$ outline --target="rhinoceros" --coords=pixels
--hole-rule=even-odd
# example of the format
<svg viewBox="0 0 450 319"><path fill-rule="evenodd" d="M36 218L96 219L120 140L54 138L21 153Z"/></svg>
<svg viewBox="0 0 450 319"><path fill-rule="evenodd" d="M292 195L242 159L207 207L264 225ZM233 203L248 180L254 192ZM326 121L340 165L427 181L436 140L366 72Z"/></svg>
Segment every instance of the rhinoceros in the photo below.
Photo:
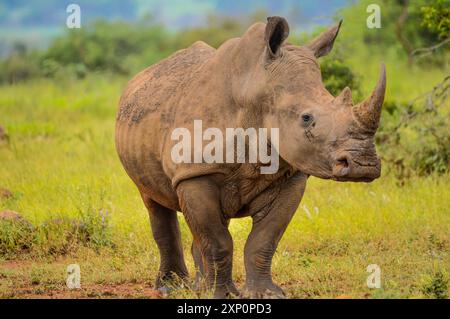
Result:
<svg viewBox="0 0 450 319"><path fill-rule="evenodd" d="M369 182L379 177L381 167L374 143L374 136L378 127L386 86L385 68L383 64L378 82L370 97L354 106L350 90L347 86L336 98L324 88L317 58L328 54L332 48L342 22L322 33L306 45L299 46L288 43L289 25L283 17L267 17L267 23L255 23L240 37L227 40L217 49L199 41L138 73L128 84L121 97L116 122L116 148L125 170L137 187L149 213L152 232L160 253L160 267L155 286L166 290L169 284L179 278L188 279L188 272L184 259L177 211L182 212L193 237L191 249L198 277L212 290L217 298L232 296L265 297L284 297L284 291L273 282L271 271L272 258L282 236L299 205L309 176L340 181ZM279 128L279 146L275 151L279 159L278 171L268 174L261 174L262 162L176 162L171 154L174 146L173 131L180 127L192 131L195 120L201 120L204 127L212 127L224 131L228 128ZM246 279L241 295L232 280L233 241L228 228L230 218L252 217L252 228L244 248Z"/></svg>

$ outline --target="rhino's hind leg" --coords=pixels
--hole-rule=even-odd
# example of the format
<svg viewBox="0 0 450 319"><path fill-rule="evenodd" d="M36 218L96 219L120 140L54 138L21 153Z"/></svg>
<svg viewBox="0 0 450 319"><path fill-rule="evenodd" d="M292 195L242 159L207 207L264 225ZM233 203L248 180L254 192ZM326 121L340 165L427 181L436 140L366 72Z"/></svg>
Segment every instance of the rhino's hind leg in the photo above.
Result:
<svg viewBox="0 0 450 319"><path fill-rule="evenodd" d="M160 254L160 266L158 275L155 284L156 288L165 293L166 293L172 288L174 284L177 284L177 280L186 278L188 274L187 268L184 259L179 225L176 212L167 208L144 196L143 197L144 201L149 212L150 220L153 236L157 244Z"/></svg>
<svg viewBox="0 0 450 319"><path fill-rule="evenodd" d="M246 282L243 295L253 298L284 298L284 291L272 281L271 268L272 258L279 242L298 206L302 197L305 187L307 177L303 174L299 173L280 186L279 194L267 209L253 216L253 224L252 229L245 246L244 255L246 274Z"/></svg>
<svg viewBox="0 0 450 319"><path fill-rule="evenodd" d="M222 214L220 203L220 195L217 186L207 178L203 177L181 182L177 189L181 208L192 233L194 241L194 258L196 258L198 263L202 263L205 282L209 288L214 289L214 298L224 298L230 296L231 294L238 295L238 292L232 280L232 264L233 244L231 236L228 230L227 223ZM195 249L199 250L201 257L201 261L197 251Z"/></svg>

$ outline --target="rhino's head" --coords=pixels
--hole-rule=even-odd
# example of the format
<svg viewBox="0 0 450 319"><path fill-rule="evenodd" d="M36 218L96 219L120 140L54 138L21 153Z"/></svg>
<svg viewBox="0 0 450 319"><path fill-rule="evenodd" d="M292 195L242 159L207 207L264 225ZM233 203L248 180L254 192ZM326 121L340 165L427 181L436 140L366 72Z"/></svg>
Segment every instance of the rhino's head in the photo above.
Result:
<svg viewBox="0 0 450 319"><path fill-rule="evenodd" d="M371 96L359 104L353 105L350 88L346 88L335 98L324 87L317 58L325 55L331 50L341 23L320 35L308 44L302 47L283 43L289 34L289 27L285 19L280 17L270 17L265 27L264 36L257 35L259 26L255 26L243 36L241 45L248 50L240 53L247 58L236 69L240 79L234 85L235 98L245 105L256 119L261 114L260 123L269 128L280 128L279 155L292 166L308 174L322 178L329 178L341 181L371 181L379 177L381 165L375 149L374 136L378 126L386 87L385 69L382 65L380 78ZM247 45L254 35L257 39L253 41L264 42L257 45Z"/></svg>

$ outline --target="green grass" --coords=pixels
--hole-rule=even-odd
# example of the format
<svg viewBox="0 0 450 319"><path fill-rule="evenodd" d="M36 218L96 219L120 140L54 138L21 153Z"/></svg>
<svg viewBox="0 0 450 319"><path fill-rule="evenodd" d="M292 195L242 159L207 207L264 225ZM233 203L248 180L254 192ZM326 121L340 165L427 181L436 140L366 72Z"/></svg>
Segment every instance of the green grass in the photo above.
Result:
<svg viewBox="0 0 450 319"><path fill-rule="evenodd" d="M65 297L155 297L146 290L154 281L158 267L158 252L151 236L147 213L136 188L122 169L114 148L114 123L117 101L126 80L93 75L80 82L41 80L13 86L0 87L0 122L10 135L10 143L0 142L0 186L9 189L14 195L9 199L0 199L0 210L14 210L23 215L32 225L0 223L0 297L42 296ZM339 183L311 178L303 200L274 257L273 270L275 280L283 286L289 297L304 298L346 297L353 298L401 298L448 297L450 213L450 176L411 177L402 187L385 169L381 178L370 184ZM251 225L251 219L232 220L230 228L235 242L234 276L239 287L244 283L243 247ZM74 292L64 287L66 266L73 263L81 264L83 290ZM366 268L370 263L381 266L382 289L368 289ZM180 214L181 227L187 262L192 278L194 267L189 251L191 235ZM188 289L175 292L171 297L196 297L195 293Z"/></svg>

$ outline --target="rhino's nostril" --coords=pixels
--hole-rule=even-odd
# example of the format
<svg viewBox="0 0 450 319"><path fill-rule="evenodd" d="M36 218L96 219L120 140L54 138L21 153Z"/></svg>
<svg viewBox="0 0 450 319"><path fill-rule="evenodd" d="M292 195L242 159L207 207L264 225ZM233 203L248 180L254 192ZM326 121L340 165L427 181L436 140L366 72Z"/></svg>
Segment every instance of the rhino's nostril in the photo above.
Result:
<svg viewBox="0 0 450 319"><path fill-rule="evenodd" d="M338 159L338 165L342 166L344 168L349 166L349 165L348 161L346 157L341 157L343 158Z"/></svg>
<svg viewBox="0 0 450 319"><path fill-rule="evenodd" d="M347 157L346 156L342 156L337 159L333 170L335 175L338 176L342 177L347 176L350 172L349 162Z"/></svg>

